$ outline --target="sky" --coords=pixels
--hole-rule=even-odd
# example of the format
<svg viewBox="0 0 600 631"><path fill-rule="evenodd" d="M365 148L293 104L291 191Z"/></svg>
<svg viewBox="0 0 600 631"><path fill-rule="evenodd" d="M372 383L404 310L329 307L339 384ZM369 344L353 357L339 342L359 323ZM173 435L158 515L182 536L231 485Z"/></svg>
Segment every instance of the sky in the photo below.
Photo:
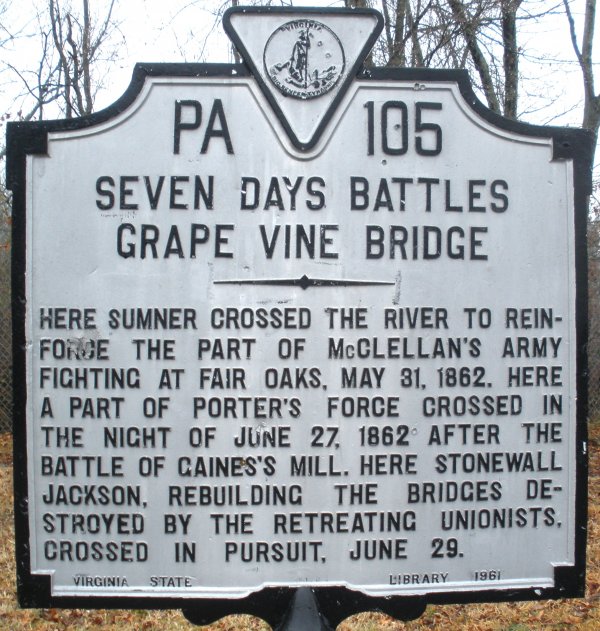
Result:
<svg viewBox="0 0 600 631"><path fill-rule="evenodd" d="M127 89L135 62L232 62L231 49L227 38L223 33L215 13L225 0L117 0L115 17L120 27L114 35L112 46L117 58L104 78L104 87L96 97L96 110L113 103ZM582 81L570 42L567 22L564 16L557 16L538 24L527 20L527 27L519 32L520 43L531 59L524 58L521 62L521 70L526 79L521 96L524 111L521 117L525 121L540 124L579 125L581 120ZM0 0L9 6L3 20L13 30L26 34L36 32L35 9L44 10L48 0ZM33 37L20 37L3 52L5 59L19 68L28 65L34 67L39 57L39 45ZM6 74L0 78L0 102L5 112L18 87L16 82L8 84ZM343 6L343 0L294 0L294 6ZM584 0L572 0L573 13L580 18L583 14ZM93 0L92 6L96 8L106 6L107 0ZM559 2L562 0L543 0L542 6ZM543 63L533 62L534 58L545 58ZM79 0L72 0L73 5L77 6ZM600 25L596 39L600 40Z"/></svg>

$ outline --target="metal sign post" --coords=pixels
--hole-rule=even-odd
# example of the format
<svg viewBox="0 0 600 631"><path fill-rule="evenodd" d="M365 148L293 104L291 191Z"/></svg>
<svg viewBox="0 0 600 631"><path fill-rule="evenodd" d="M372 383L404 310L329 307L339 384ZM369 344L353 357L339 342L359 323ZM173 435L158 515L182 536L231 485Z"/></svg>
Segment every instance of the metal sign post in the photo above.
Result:
<svg viewBox="0 0 600 631"><path fill-rule="evenodd" d="M325 626L361 610L378 609L405 618L419 615L425 604L578 596L584 589L586 498L586 270L585 249L586 197L590 190L591 137L581 130L535 127L503 119L479 104L463 72L362 67L383 23L375 11L242 9L227 12L224 24L245 62L238 65L138 65L127 93L108 110L77 120L8 124L8 181L14 197L15 481L19 599L22 607L181 607L190 619L204 624L231 612L247 612L296 629L285 612L308 608Z"/></svg>

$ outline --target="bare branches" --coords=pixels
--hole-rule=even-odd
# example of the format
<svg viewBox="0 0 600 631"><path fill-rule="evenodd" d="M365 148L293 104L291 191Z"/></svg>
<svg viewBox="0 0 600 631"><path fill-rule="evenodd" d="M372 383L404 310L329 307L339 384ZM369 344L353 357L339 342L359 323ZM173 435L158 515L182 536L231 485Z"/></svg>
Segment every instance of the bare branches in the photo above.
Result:
<svg viewBox="0 0 600 631"><path fill-rule="evenodd" d="M597 138L600 124L600 95L595 95L592 53L594 36L594 27L596 12L596 0L586 0L583 37L581 47L579 45L574 20L568 0L562 0L568 20L572 45L580 67L583 79L585 100L584 105L583 127L591 130Z"/></svg>
<svg viewBox="0 0 600 631"><path fill-rule="evenodd" d="M580 48L576 32L575 23L568 0L563 0L563 4L565 9L569 26L572 45L584 77L584 81L587 92L591 85L593 93L593 77L591 65L591 47L593 39L593 15L595 12L595 0L590 0L586 6L586 17L584 31L584 49L587 51L585 57ZM589 7L592 7L591 11L587 11ZM592 20L591 25L588 19Z"/></svg>
<svg viewBox="0 0 600 631"><path fill-rule="evenodd" d="M97 21L99 25L96 30L90 10L89 0L82 0L83 17L79 17L68 5L63 10L60 0L48 0L49 15L55 49L59 57L61 73L64 81L63 99L66 117L89 115L93 110L95 94L99 85L95 84L92 70L94 65L98 60L100 51L116 26L113 20L113 11L116 0L110 0L106 8L103 19Z"/></svg>
<svg viewBox="0 0 600 631"><path fill-rule="evenodd" d="M465 68L469 70L476 89L481 92L489 108L510 118L517 118L519 114L519 93L522 80L520 66L527 53L521 41L526 24L536 25L545 18L563 12L561 0L544 1L529 0L380 0L385 20L385 33L377 48L378 62L394 66L400 65L416 67Z"/></svg>
<svg viewBox="0 0 600 631"><path fill-rule="evenodd" d="M62 43L65 39L63 32L63 20L60 13L60 5L54 0L49 0L49 10L51 30L55 49L59 56L60 71L64 78L64 101L66 106L65 113L66 118L72 118L73 112L71 94L71 77L69 69L69 62L66 56Z"/></svg>
<svg viewBox="0 0 600 631"><path fill-rule="evenodd" d="M464 36L472 59L481 81L484 93L486 97L489 107L494 111L500 113L501 111L499 101L495 90L493 81L489 66L479 44L478 34L475 21L472 16L468 16L464 8L463 3L458 0L449 0L449 4L451 8L454 19L460 27Z"/></svg>
<svg viewBox="0 0 600 631"><path fill-rule="evenodd" d="M517 118L518 92L519 77L518 72L519 53L517 43L517 27L516 14L522 0L502 0L501 8L502 16L503 65L504 67L504 115L511 118Z"/></svg>
<svg viewBox="0 0 600 631"><path fill-rule="evenodd" d="M397 0L395 16L394 35L390 51L389 66L406 66L405 41L405 29L408 0Z"/></svg>
<svg viewBox="0 0 600 631"><path fill-rule="evenodd" d="M600 114L599 96L595 95L592 56L596 0L583 0L587 11L584 21L574 11L575 2L567 0L344 0L342 4L349 7L372 7L382 9L385 29L372 54L375 65L448 68L467 68L471 74L474 86L491 109L511 117L538 111L547 102L563 98L544 88L532 87L532 80L537 78L531 67L565 62L550 54L538 57L527 41L528 25L534 30L546 17L566 13L575 57L584 82L586 98L585 125L595 130ZM115 18L117 0L37 0L45 7L34 26L30 18L16 27L1 18L10 0L0 0L0 45L9 46L25 25L33 47L38 46L38 58L26 67L8 56L4 61L5 92L17 86L19 116L41 117L48 115L50 102L57 103L63 116L72 117L91 113L102 80L110 71L117 49L111 44L119 30ZM169 12L171 18L162 21L162 29L172 26L173 32L166 35L178 44L182 60L201 61L206 59L208 46L225 49L223 36L218 33L223 13L230 6L249 4L293 6L294 0L176 0ZM239 62L237 51L231 50L232 59ZM199 37L198 23L205 25ZM571 105L566 103L562 111L567 111Z"/></svg>

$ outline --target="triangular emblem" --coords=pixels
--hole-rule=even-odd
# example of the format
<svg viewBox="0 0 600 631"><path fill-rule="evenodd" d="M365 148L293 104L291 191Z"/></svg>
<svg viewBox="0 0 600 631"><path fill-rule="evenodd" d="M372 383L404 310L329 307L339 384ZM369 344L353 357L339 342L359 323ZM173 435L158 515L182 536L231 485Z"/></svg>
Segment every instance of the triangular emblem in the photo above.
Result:
<svg viewBox="0 0 600 631"><path fill-rule="evenodd" d="M228 10L223 17L224 28L260 85L261 89L281 122L294 146L306 152L315 146L350 84L376 40L383 27L382 17L377 11L366 9L314 9L255 7L237 7Z"/></svg>

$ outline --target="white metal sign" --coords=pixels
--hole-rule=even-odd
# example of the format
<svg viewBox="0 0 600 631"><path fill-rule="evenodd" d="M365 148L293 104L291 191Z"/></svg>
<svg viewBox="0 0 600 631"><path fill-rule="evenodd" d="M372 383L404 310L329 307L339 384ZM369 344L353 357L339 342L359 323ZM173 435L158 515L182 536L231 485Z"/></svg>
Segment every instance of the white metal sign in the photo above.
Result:
<svg viewBox="0 0 600 631"><path fill-rule="evenodd" d="M549 594L581 589L582 553L581 425L577 426L577 295L574 155L559 146L558 132L508 123L471 104L462 74L356 74L378 22L371 12L356 20L338 12L263 12L230 14L228 24L253 73L168 68L144 73L139 93L90 123L46 129L47 151L28 151L25 160L24 296L26 489L30 576L49 576L51 597L240 598L271 586L347 587L375 597L527 589Z"/></svg>

